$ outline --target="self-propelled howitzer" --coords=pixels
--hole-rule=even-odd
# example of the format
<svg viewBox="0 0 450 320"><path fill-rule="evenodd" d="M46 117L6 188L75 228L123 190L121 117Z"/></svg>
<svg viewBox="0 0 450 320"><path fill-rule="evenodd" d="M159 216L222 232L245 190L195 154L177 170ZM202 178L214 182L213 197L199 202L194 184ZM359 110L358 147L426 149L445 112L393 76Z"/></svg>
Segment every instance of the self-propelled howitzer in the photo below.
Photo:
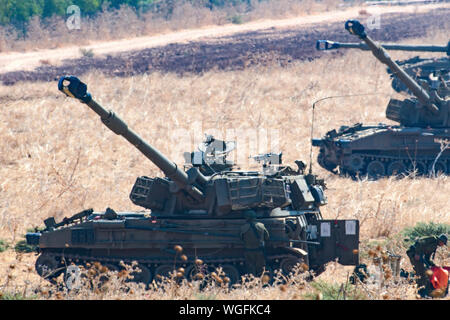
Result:
<svg viewBox="0 0 450 320"><path fill-rule="evenodd" d="M391 100L387 108L386 113L387 118L406 126L430 127L441 128L450 128L449 107L450 109L449 101L444 97L440 97L437 92L437 86L429 86L428 90L424 88L419 84L410 76L392 59L384 48L373 41L366 33L363 26L357 21L353 20L346 21L345 28L352 34L356 35L365 42L369 49L378 60L388 66L394 75L400 79L416 98L402 101L396 100Z"/></svg>
<svg viewBox="0 0 450 320"><path fill-rule="evenodd" d="M400 51L427 52L446 53L447 57L422 58L418 56L400 61L395 61L407 74L417 81L422 81L427 83L431 83L433 78L441 78L443 83L439 83L438 91L441 96L449 95L450 91L450 40L446 46L432 45L411 45L389 44L380 44L380 46L389 51L396 50ZM359 43L343 43L327 40L318 40L316 43L316 49L320 51L328 51L343 48L353 48L363 50L370 50L367 44L363 42ZM390 68L386 68L392 79L392 88L398 92L408 92L408 89L405 85L399 78L395 76Z"/></svg>
<svg viewBox="0 0 450 320"><path fill-rule="evenodd" d="M244 246L239 236L241 228L245 223L244 215L251 210L258 221L264 223L271 237L265 247L267 269L279 269L287 273L298 263L304 263L317 271L327 262L337 259L344 265L358 265L359 224L357 220L324 220L319 208L327 203L324 193L325 185L316 175L303 173L304 166L301 162L296 170L284 165L270 172L222 170L205 176L195 164L185 171L180 168L129 128L114 112L105 110L87 91L87 86L74 76L60 78L58 88L67 95L78 99L98 114L105 125L115 133L123 137L166 174L164 178L138 177L130 195L131 202L151 211L141 212L117 212L109 208L104 212L95 212L91 209L85 210L57 224L54 218L45 219L45 229L40 232L27 234L27 243L36 245L41 254L36 263L36 270L41 276L51 279L66 271L65 267L71 263L85 265L96 260L113 270L120 269L119 262L131 263L136 260L141 271L137 274L140 281L147 283L156 275L166 275L176 267L183 267L188 278L199 272L195 260L199 258L210 267L221 267L234 283L247 271L244 267ZM186 259L175 259L174 245L182 246Z"/></svg>
<svg viewBox="0 0 450 320"><path fill-rule="evenodd" d="M421 174L449 173L450 150L446 145L450 139L450 102L447 96L441 96L438 89L441 79L437 79L429 84L425 83L420 84L409 75L392 59L384 48L373 41L366 33L363 26L357 21L351 20L346 22L345 27L348 31L362 39L374 56L389 67L393 74L406 86L413 96L404 100L391 99L386 109L386 117L400 125L388 125L384 124L370 125L363 125L359 123L352 126L341 127L339 131L331 130L321 139L313 139L313 145L321 148L317 159L319 164L328 170L335 172L336 168L342 174L367 174L371 177L376 178L383 176L398 175L414 171Z"/></svg>

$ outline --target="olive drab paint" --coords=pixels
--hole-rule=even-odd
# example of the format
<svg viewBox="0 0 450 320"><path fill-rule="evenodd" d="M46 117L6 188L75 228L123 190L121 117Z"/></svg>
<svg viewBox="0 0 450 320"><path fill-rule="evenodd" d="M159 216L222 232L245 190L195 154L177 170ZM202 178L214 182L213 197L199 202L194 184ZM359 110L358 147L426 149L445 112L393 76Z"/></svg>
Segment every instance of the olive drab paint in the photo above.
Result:
<svg viewBox="0 0 450 320"><path fill-rule="evenodd" d="M440 172L450 174L450 106L448 81L450 69L448 56L442 66L433 65L426 81L420 81L414 78L389 56L387 50L373 41L366 33L363 26L357 21L349 20L346 24L346 29L351 33L359 37L364 43L357 46L369 50L377 59L388 66L390 71L408 90L411 96L405 100L391 99L386 107L386 117L399 125L378 124L374 125L365 125L358 123L351 126L343 126L338 130L328 131L323 138L312 140L313 146L319 147L318 162L324 168L335 173L354 175L367 175L374 179L385 176L400 175L414 171L419 174L428 175L433 175ZM450 45L434 49L449 53ZM435 73L434 78L429 75Z"/></svg>
<svg viewBox="0 0 450 320"><path fill-rule="evenodd" d="M280 164L270 165L271 156L263 165L275 167L267 172L233 170L233 164L223 160L224 151L232 149L222 145L222 140L212 147L213 137L207 137L203 150L210 157L221 156L221 166L211 168L211 162L193 161L197 156L186 152L185 158L189 164L184 171L128 127L126 123L112 111L107 111L93 99L85 84L75 77L67 76L60 79L58 86L61 91L85 104L100 116L102 122L115 133L122 136L165 174L164 178L143 176L138 177L130 193L131 202L147 210L139 212L117 212L110 208L103 212L96 212L91 209L85 210L56 224L54 217L45 220L45 229L38 233L27 233L27 242L37 245L40 255L36 262L36 270L43 277L50 279L63 272L67 263L85 264L92 261L97 261L117 270L120 261L127 263L137 262L141 271L139 278L141 282L148 283L158 275L167 275L175 266L185 268L184 276L190 279L200 271L197 261L201 260L209 267L221 267L233 283L238 281L244 272L244 245L239 236L241 226L245 223L244 212L251 209L256 213L256 220L264 224L270 235L270 240L265 243L267 267L273 270L280 269L287 274L296 264L302 263L319 272L325 263L336 260L345 265L357 265L359 261L359 222L355 220L324 220L319 209L328 202L324 193L325 183L315 175L303 173L305 165L297 160L297 170ZM327 234L321 234L323 222L329 225ZM181 250L185 259L175 259ZM215 148L221 149L219 153L213 153Z"/></svg>
<svg viewBox="0 0 450 320"><path fill-rule="evenodd" d="M391 51L435 52L440 53L446 53L447 57L425 58L415 57L401 61L397 60L396 62L409 76L413 77L415 81L425 82L431 86L433 82L433 78L439 77L444 81L437 81L439 96L445 96L449 95L450 87L450 40L446 46L430 45L411 45L389 44L380 44L385 49ZM326 51L344 48L354 48L362 50L370 50L368 46L364 42L358 43L343 43L327 40L317 40L316 45L316 49L320 51ZM399 93L410 93L408 88L397 76L395 72L387 67L387 71L390 75L392 79L392 88Z"/></svg>

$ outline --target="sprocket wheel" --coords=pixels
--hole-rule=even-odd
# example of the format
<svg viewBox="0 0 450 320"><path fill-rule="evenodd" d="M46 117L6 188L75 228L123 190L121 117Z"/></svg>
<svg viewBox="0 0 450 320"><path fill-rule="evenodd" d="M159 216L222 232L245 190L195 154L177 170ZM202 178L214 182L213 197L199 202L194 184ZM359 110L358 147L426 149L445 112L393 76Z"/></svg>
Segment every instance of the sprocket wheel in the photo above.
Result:
<svg viewBox="0 0 450 320"><path fill-rule="evenodd" d="M363 156L356 154L355 154L350 157L350 159L349 164L352 171L356 173L360 171L364 166L364 160Z"/></svg>
<svg viewBox="0 0 450 320"><path fill-rule="evenodd" d="M35 268L37 272L40 276L49 280L51 280L57 277L63 272L65 268L58 268L59 264L55 257L52 256L47 254L42 254L37 259L35 264Z"/></svg>

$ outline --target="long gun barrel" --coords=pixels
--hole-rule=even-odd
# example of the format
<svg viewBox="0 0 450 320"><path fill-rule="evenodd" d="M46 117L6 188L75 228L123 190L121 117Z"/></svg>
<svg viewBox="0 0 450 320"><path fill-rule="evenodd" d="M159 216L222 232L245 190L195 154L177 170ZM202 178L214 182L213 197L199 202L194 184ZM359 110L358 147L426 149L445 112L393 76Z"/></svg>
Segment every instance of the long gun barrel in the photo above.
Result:
<svg viewBox="0 0 450 320"><path fill-rule="evenodd" d="M199 189L192 185L188 176L185 172L179 169L175 163L171 161L156 149L146 142L137 134L133 130L129 129L126 123L112 111L108 111L95 101L87 90L87 85L74 76L64 76L59 79L58 89L68 96L79 99L83 103L84 103L100 116L102 122L112 131L117 134L122 136L132 144L151 161L163 171L167 177L174 181L179 188L184 190L195 199L199 201L204 200L204 195ZM200 172L196 172L196 179L204 184L207 180Z"/></svg>
<svg viewBox="0 0 450 320"><path fill-rule="evenodd" d="M438 97L431 97L427 91L416 82L403 70L398 65L395 61L391 59L389 55L385 49L373 41L366 33L362 24L356 20L348 20L345 24L345 28L352 34L356 35L365 42L368 47L377 59L391 68L393 74L397 76L409 89L417 98L421 104L425 106L432 114L439 114L439 109L434 102L439 102L439 99L435 99Z"/></svg>
<svg viewBox="0 0 450 320"><path fill-rule="evenodd" d="M380 46L387 50L411 51L418 52L442 52L447 54L447 56L450 56L450 40L446 46L426 45L410 45L388 44L381 44ZM357 43L344 43L336 42L328 40L318 40L316 43L316 49L320 51L325 51L337 49L342 48L354 48L362 50L370 50L369 46L365 42Z"/></svg>

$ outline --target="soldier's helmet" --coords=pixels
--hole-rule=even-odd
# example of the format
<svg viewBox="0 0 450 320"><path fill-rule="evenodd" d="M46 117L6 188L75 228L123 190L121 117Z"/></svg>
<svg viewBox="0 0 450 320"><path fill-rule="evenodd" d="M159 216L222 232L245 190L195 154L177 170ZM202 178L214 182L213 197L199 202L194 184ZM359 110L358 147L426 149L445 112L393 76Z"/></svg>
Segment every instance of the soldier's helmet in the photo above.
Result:
<svg viewBox="0 0 450 320"><path fill-rule="evenodd" d="M443 234L439 236L439 240L441 241L446 245L447 245L447 241L448 239L447 235Z"/></svg>

